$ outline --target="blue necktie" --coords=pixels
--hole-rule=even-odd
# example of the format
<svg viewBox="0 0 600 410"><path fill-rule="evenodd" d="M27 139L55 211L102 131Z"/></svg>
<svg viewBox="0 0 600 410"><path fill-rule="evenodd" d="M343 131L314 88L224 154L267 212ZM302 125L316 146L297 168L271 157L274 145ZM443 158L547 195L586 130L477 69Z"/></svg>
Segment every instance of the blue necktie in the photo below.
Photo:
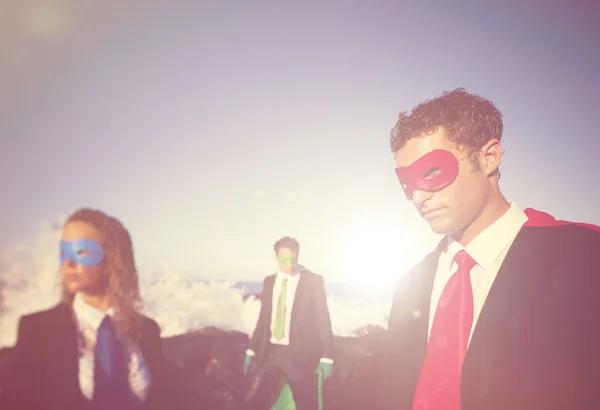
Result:
<svg viewBox="0 0 600 410"><path fill-rule="evenodd" d="M117 337L110 320L109 316L105 316L97 332L97 338L95 347L94 386L94 391L91 403L91 409L96 410L127 410L130 406L128 380L128 367L122 346Z"/></svg>

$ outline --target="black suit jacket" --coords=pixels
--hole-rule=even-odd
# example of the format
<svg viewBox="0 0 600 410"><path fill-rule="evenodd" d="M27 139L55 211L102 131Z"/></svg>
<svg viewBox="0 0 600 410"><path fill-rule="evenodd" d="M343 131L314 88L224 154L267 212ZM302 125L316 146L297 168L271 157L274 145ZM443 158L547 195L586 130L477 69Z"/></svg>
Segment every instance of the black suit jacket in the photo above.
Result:
<svg viewBox="0 0 600 410"><path fill-rule="evenodd" d="M61 303L54 308L24 316L20 320L14 360L14 373L10 380L3 398L3 402L7 409L32 410L42 409L47 410L74 410L85 409L85 400L79 388L78 375L78 361L79 357L76 326L70 306ZM152 390L146 402L146 410L162 410L163 382L160 369L163 361L160 333L157 323L147 317L143 317L142 326L142 336L139 347L151 373L152 383Z"/></svg>
<svg viewBox="0 0 600 410"><path fill-rule="evenodd" d="M600 233L584 227L569 225L557 227L525 227L521 229L509 251L489 293L473 334L463 367L461 387L461 410L577 410L600 409ZM401 279L397 287L389 320L388 360L384 378L385 410L410 410L427 345L430 298L439 254L443 250L441 246Z"/></svg>
<svg viewBox="0 0 600 410"><path fill-rule="evenodd" d="M290 334L290 347L294 361L302 370L314 372L319 361L323 356L333 360L334 350L334 340L326 298L323 277L304 269L300 276L291 313ZM265 278L261 298L261 307L256 327L250 342L250 347L257 355L258 363L264 362L271 337L271 322L273 291L276 275L272 275Z"/></svg>

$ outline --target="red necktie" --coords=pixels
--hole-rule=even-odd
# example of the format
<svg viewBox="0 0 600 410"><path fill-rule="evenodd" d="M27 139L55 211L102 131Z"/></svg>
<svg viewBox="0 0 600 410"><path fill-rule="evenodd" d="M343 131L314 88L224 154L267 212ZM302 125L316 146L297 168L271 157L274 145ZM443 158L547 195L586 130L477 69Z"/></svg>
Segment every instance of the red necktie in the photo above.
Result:
<svg viewBox="0 0 600 410"><path fill-rule="evenodd" d="M456 255L454 259L458 266L458 270L451 276L442 293L436 310L429 340L413 403L412 410L460 410L460 387L462 364L466 353L473 320L473 296L470 276L470 272L477 262L462 249Z"/></svg>

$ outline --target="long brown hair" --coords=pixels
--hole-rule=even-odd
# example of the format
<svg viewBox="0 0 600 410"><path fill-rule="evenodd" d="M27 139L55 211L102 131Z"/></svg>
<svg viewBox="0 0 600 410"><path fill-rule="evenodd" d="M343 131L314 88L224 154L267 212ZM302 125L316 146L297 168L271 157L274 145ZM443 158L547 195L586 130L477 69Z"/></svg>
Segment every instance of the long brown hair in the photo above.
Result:
<svg viewBox="0 0 600 410"><path fill-rule="evenodd" d="M115 218L110 216L99 210L84 208L76 211L69 216L65 224L77 221L87 223L96 228L104 237L103 245L105 256L103 263L105 271L108 276L107 287L109 299L115 311L113 322L118 335L125 338L130 344L137 345L140 339L141 317L142 306L139 288L138 274L135 263L132 240L128 230ZM71 305L75 294L70 293L63 282L62 289L62 300Z"/></svg>

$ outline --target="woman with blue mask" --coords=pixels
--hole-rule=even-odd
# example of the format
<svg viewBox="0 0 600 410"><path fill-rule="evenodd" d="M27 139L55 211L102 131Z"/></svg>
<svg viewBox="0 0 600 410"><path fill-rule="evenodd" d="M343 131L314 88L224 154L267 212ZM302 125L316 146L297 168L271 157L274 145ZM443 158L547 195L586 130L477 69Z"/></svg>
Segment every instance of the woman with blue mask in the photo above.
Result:
<svg viewBox="0 0 600 410"><path fill-rule="evenodd" d="M141 314L141 300L131 238L128 232L119 221L98 210L82 209L73 213L64 224L60 246L60 270L62 282L62 301L54 308L22 317L19 324L18 338L15 348L14 376L6 392L9 408L22 409L116 410L161 409L162 393L161 370L163 358L161 349L160 330L157 323Z"/></svg>

